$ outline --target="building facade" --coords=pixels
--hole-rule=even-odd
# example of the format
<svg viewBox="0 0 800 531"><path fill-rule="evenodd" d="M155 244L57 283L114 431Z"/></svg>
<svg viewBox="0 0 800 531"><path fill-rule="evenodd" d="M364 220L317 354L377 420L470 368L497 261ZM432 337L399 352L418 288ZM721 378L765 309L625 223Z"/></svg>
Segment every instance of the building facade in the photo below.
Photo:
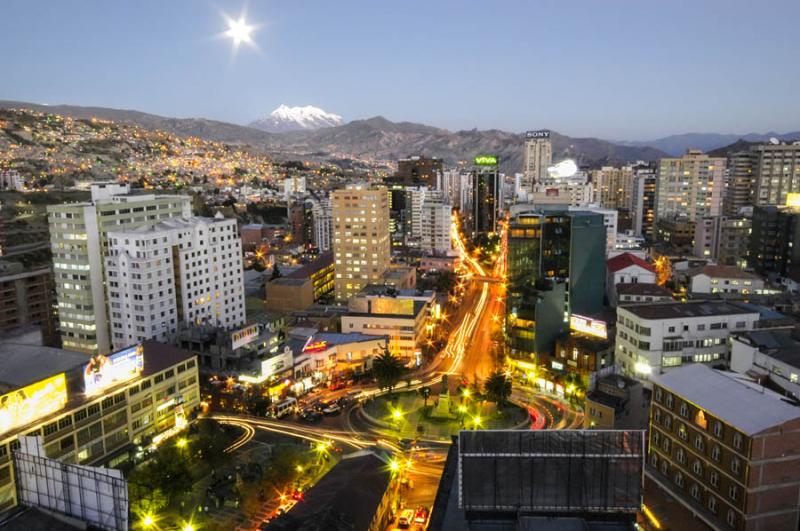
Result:
<svg viewBox="0 0 800 531"><path fill-rule="evenodd" d="M616 359L624 374L643 380L646 386L650 386L649 377L668 372L685 364L702 363L717 366L726 365L728 352L727 339L732 332L742 332L754 329L760 317L758 311L736 303L699 301L686 303L676 302L619 306L617 310Z"/></svg>
<svg viewBox="0 0 800 531"><path fill-rule="evenodd" d="M551 132L546 130L526 132L524 143L523 160L523 178L522 185L528 192L532 191L535 184L541 180L547 177L547 169L552 163L552 153Z"/></svg>
<svg viewBox="0 0 800 531"><path fill-rule="evenodd" d="M191 200L188 196L160 195L117 195L128 193L127 185L92 185L92 202L47 206L61 338L63 348L92 355L109 353L111 342L104 284L104 257L108 251L107 233L112 230L127 229L150 225L172 218L191 216Z"/></svg>
<svg viewBox="0 0 800 531"><path fill-rule="evenodd" d="M751 267L758 273L764 276L771 275L788 278L795 282L800 282L800 207L756 206L753 211L752 229L748 259Z"/></svg>
<svg viewBox="0 0 800 531"><path fill-rule="evenodd" d="M365 184L353 184L343 189L334 191L331 195L333 217L335 278L334 282L336 301L345 302L358 293L368 284L379 282L390 262L389 209L389 197L386 187L369 187Z"/></svg>
<svg viewBox="0 0 800 531"><path fill-rule="evenodd" d="M46 344L56 344L58 340L53 312L52 281L52 273L49 267L26 270L21 263L0 261L0 332L24 325L36 325L41 328L42 336Z"/></svg>
<svg viewBox="0 0 800 531"><path fill-rule="evenodd" d="M652 241L654 237L655 203L657 177L655 168L645 165L635 167L634 172L632 188L631 209L632 227L635 233Z"/></svg>
<svg viewBox="0 0 800 531"><path fill-rule="evenodd" d="M711 528L744 531L774 529L796 529L798 525L800 486L800 408L783 401L782 397L731 373L722 372L696 363L655 378L650 414L649 446L645 474Z"/></svg>
<svg viewBox="0 0 800 531"><path fill-rule="evenodd" d="M697 220L695 228L694 243L694 255L703 258L708 258L721 264L743 267L747 266L747 256L752 225L750 219L741 217L735 218L720 216L706 217Z"/></svg>
<svg viewBox="0 0 800 531"><path fill-rule="evenodd" d="M238 235L236 220L222 218L221 213L214 218L191 218L171 219L152 225L129 230L108 232L109 247L105 263L105 268L113 346L118 349L149 339L165 340L177 330L179 322L228 328L244 324L245 316L241 241Z"/></svg>
<svg viewBox="0 0 800 531"><path fill-rule="evenodd" d="M692 222L704 216L716 216L721 214L726 159L722 158L710 157L698 150L688 150L687 154L678 158L664 158L659 161L657 170L658 174L655 200L656 204L656 219L677 216L685 216Z"/></svg>
<svg viewBox="0 0 800 531"><path fill-rule="evenodd" d="M737 215L740 208L751 204L760 205L786 205L791 193L800 193L800 140L790 143L773 142L751 146L748 150L732 154L729 159L731 175L729 189L730 194L729 207L730 215Z"/></svg>
<svg viewBox="0 0 800 531"><path fill-rule="evenodd" d="M471 215L469 221L472 235L496 233L499 210L502 206L500 177L496 157L492 156L480 156L475 158L476 164L472 174L472 186Z"/></svg>

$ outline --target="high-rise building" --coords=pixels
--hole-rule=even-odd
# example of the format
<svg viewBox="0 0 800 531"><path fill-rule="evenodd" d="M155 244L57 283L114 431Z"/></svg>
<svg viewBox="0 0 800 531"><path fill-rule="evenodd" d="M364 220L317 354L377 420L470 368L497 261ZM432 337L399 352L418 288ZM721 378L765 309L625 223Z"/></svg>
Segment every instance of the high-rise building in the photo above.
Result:
<svg viewBox="0 0 800 531"><path fill-rule="evenodd" d="M633 202L633 184L635 173L634 167L629 165L620 167L606 166L592 172L591 176L594 186L595 200L604 208L631 210Z"/></svg>
<svg viewBox="0 0 800 531"><path fill-rule="evenodd" d="M775 141L752 146L746 151L734 153L729 158L729 167L730 175L726 211L731 215L736 215L741 207L754 205L786 205L790 193L800 193L800 140L788 144Z"/></svg>
<svg viewBox="0 0 800 531"><path fill-rule="evenodd" d="M781 207L770 205L766 206L756 206L753 211L752 224L752 229L748 259L751 267L758 273L764 276L776 276L788 278L796 283L800 282L800 208L787 206Z"/></svg>
<svg viewBox="0 0 800 531"><path fill-rule="evenodd" d="M686 216L692 223L702 216L716 216L721 214L726 159L722 158L710 157L698 150L690 150L682 157L660 159L658 165L658 176L656 190L656 219L678 216Z"/></svg>
<svg viewBox="0 0 800 531"><path fill-rule="evenodd" d="M529 131L525 133L523 164L523 177L522 186L530 192L533 188L534 184L547 177L547 169L552 163L552 155L551 132L548 130L538 130L536 131Z"/></svg>
<svg viewBox="0 0 800 531"><path fill-rule="evenodd" d="M287 210L290 233L292 238L293 243L305 245L312 242L314 237L313 219L312 202L305 200L290 200L287 205Z"/></svg>
<svg viewBox="0 0 800 531"><path fill-rule="evenodd" d="M696 222L694 238L694 254L699 257L708 258L723 265L733 265L745 267L747 263L747 257L751 228L751 220L747 218L718 216L706 216Z"/></svg>
<svg viewBox="0 0 800 531"><path fill-rule="evenodd" d="M719 371L700 364L691 364L654 378L654 389L650 412L649 446L644 474L711 529L744 531L797 529L800 516L797 500L800 495L800 454L796 450L800 444L800 409L782 396L735 373Z"/></svg>
<svg viewBox="0 0 800 531"><path fill-rule="evenodd" d="M528 201L537 206L561 206L583 207L592 204L594 198L594 187L586 171L581 171L573 160L566 159L548 168L546 175L537 181L527 195Z"/></svg>
<svg viewBox="0 0 800 531"><path fill-rule="evenodd" d="M333 222L331 202L329 198L324 198L319 200L312 200L312 206L313 242L320 252L327 252L332 251L332 242Z"/></svg>
<svg viewBox="0 0 800 531"><path fill-rule="evenodd" d="M605 229L602 215L583 211L525 209L522 204L512 210L509 229L508 246L508 262L507 329L512 356L522 358L551 354L556 338L568 330L570 315L596 316L602 311L605 282Z"/></svg>
<svg viewBox="0 0 800 531"><path fill-rule="evenodd" d="M92 185L92 202L47 206L61 336L63 348L92 355L109 353L111 345L104 285L103 258L108 251L107 231L146 226L172 218L191 216L191 199L187 196L165 195L123 195L129 191L127 186L110 183Z"/></svg>
<svg viewBox="0 0 800 531"><path fill-rule="evenodd" d="M286 177L283 182L284 192L284 197L288 200L293 194L305 194L307 191L306 177L295 175L294 176Z"/></svg>
<svg viewBox="0 0 800 531"><path fill-rule="evenodd" d="M474 157L474 168L472 174L472 187L471 216L468 222L473 235L491 233L496 232L499 210L502 204L500 177L498 167L498 158L493 155L482 155Z"/></svg>
<svg viewBox="0 0 800 531"><path fill-rule="evenodd" d="M52 273L49 267L40 267L27 270L22 263L0 261L0 332L22 325L37 325L41 328L42 338L48 344L57 343L58 339L56 333L53 312L52 287Z"/></svg>
<svg viewBox="0 0 800 531"><path fill-rule="evenodd" d="M335 293L337 301L344 303L370 283L379 283L390 262L389 209L389 194L386 188L381 186L371 187L363 183L349 185L345 188L331 192L333 220L333 243L335 266Z"/></svg>
<svg viewBox="0 0 800 531"><path fill-rule="evenodd" d="M237 233L236 219L225 219L218 213L216 218L187 218L166 220L154 225L108 232L109 250L104 263L108 295L112 341L115 350L149 339L164 341L178 330L178 324L207 325L229 329L244 324L245 317L241 241Z"/></svg>
<svg viewBox="0 0 800 531"><path fill-rule="evenodd" d="M444 197L431 196L426 198L422 205L421 226L421 249L427 253L438 255L447 255L452 249L451 232L450 232L452 220L452 205L446 201Z"/></svg>
<svg viewBox="0 0 800 531"><path fill-rule="evenodd" d="M638 236L642 236L650 240L654 239L655 200L657 176L654 167L647 165L638 165L634 170L631 204L631 214L634 233Z"/></svg>
<svg viewBox="0 0 800 531"><path fill-rule="evenodd" d="M414 156L407 158L398 160L398 170L394 177L390 179L393 184L398 184L408 186L426 186L432 189L440 189L442 186L443 167L442 160L435 158L430 158L422 156Z"/></svg>

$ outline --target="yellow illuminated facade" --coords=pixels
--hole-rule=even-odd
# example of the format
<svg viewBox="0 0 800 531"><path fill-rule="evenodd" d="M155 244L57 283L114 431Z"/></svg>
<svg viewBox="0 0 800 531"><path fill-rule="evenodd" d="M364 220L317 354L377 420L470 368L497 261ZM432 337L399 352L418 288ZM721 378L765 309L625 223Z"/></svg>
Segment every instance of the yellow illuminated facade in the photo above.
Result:
<svg viewBox="0 0 800 531"><path fill-rule="evenodd" d="M786 206L795 207L800 207L800 193L791 193L787 193Z"/></svg>
<svg viewBox="0 0 800 531"><path fill-rule="evenodd" d="M0 396L0 434L31 423L40 418L55 412L64 407L67 401L66 379L64 372L43 380L29 385L4 395Z"/></svg>

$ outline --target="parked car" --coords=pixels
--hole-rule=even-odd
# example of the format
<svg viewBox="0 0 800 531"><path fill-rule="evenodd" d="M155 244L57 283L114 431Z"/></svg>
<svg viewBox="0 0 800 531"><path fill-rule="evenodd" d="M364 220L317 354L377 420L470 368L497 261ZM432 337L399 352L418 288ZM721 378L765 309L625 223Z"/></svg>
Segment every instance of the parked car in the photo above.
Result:
<svg viewBox="0 0 800 531"><path fill-rule="evenodd" d="M335 403L333 403L328 405L324 410L323 408L323 413L326 415L337 415L341 413L342 407Z"/></svg>

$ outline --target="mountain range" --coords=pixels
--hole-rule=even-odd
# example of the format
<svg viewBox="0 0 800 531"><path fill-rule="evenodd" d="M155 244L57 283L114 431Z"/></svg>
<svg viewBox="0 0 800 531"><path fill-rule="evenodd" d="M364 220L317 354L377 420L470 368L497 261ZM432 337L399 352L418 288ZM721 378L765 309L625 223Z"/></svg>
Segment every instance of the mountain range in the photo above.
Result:
<svg viewBox="0 0 800 531"><path fill-rule="evenodd" d="M668 136L649 141L627 141L617 142L618 144L635 147L642 147L646 146L658 149L672 156L679 156L685 153L687 149L694 148L699 149L705 152L718 151L741 140L749 143L764 142L774 138L784 141L800 139L800 130L795 132L783 133L770 132L764 133L750 133L742 135L711 133L690 133Z"/></svg>
<svg viewBox="0 0 800 531"><path fill-rule="evenodd" d="M134 123L149 129L158 129L177 134L234 144L242 144L280 158L306 158L320 160L331 158L354 158L377 161L392 161L412 155L422 155L443 158L448 165L470 160L476 154L494 154L500 157L501 170L507 173L520 172L522 167L522 134L497 130L469 130L455 131L409 122L394 122L379 116L338 125L271 133L256 128L201 118L171 118L131 110L63 105L43 105L12 101L0 101L0 108L23 108L81 118L95 117L109 120ZM699 134L677 135L650 142L612 142L596 138L576 138L552 132L553 160L571 157L584 166L614 165L639 160L654 160L672 154L679 155L688 147L714 149L736 141L740 135ZM800 133L768 134L757 137L800 138Z"/></svg>
<svg viewBox="0 0 800 531"><path fill-rule="evenodd" d="M339 126L344 123L342 117L313 106L291 107L282 104L267 117L253 121L248 126L254 128L275 133L299 130L314 130L322 128Z"/></svg>

